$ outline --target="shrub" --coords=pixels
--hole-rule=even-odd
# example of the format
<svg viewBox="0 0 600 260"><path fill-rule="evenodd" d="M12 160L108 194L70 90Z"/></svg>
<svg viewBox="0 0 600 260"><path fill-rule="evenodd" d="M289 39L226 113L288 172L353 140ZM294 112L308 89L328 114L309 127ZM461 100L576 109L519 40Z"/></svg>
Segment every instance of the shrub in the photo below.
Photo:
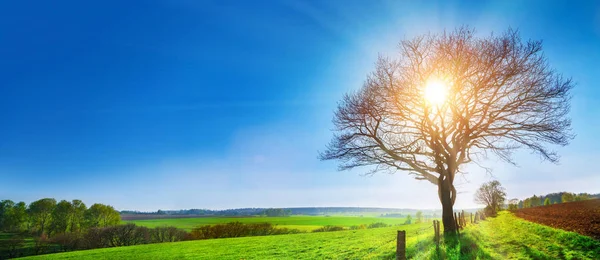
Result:
<svg viewBox="0 0 600 260"><path fill-rule="evenodd" d="M311 232L325 232L340 231L344 230L344 228L340 226L327 225L317 229L316 229Z"/></svg>
<svg viewBox="0 0 600 260"><path fill-rule="evenodd" d="M71 251L81 249L84 247L84 243L82 235L78 233L61 233L53 236L50 240L50 242L58 245L61 251L65 252L67 251Z"/></svg>
<svg viewBox="0 0 600 260"><path fill-rule="evenodd" d="M43 233L38 237L34 238L34 248L33 246L34 254L36 254L36 255L48 253L48 252L50 248L50 241L45 233Z"/></svg>
<svg viewBox="0 0 600 260"><path fill-rule="evenodd" d="M231 222L226 224L206 225L200 226L193 229L190 234L191 239L203 239L226 238L235 237L258 236L301 233L298 229L277 228L269 223L259 223L245 224L238 222Z"/></svg>
<svg viewBox="0 0 600 260"><path fill-rule="evenodd" d="M359 225L354 225L349 228L352 230L368 229L367 228L367 226L363 224Z"/></svg>
<svg viewBox="0 0 600 260"><path fill-rule="evenodd" d="M377 223L373 223L369 224L367 228L371 229L372 228L377 228L386 227L390 226L382 222L375 222Z"/></svg>
<svg viewBox="0 0 600 260"><path fill-rule="evenodd" d="M19 257L22 252L22 247L24 246L25 242L24 238L18 237L13 237L15 238L8 239L4 239L0 240L0 257L1 259L8 258L14 258Z"/></svg>
<svg viewBox="0 0 600 260"><path fill-rule="evenodd" d="M157 227L151 230L150 231L151 243L173 242L182 241L186 239L187 232L184 231L173 226L164 226L160 227Z"/></svg>

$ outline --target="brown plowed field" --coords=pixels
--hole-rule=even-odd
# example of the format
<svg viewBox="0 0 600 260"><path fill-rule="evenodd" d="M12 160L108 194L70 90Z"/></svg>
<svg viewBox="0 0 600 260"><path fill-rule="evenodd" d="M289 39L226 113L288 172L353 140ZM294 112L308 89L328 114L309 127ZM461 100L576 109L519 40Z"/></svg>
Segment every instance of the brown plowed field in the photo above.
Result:
<svg viewBox="0 0 600 260"><path fill-rule="evenodd" d="M522 209L515 211L515 215L524 219L541 224L569 231L575 232L598 239L600 239L600 199L596 199L590 200L576 202L572 202Z"/></svg>

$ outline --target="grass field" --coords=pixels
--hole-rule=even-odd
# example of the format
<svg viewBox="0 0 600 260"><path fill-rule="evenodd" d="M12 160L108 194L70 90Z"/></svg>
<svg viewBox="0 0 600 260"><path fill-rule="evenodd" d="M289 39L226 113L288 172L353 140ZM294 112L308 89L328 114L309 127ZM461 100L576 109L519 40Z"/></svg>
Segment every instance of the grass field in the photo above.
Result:
<svg viewBox="0 0 600 260"><path fill-rule="evenodd" d="M433 245L415 255L416 259L600 259L600 241L575 233L549 227L523 220L508 212L501 212L497 217L488 219L476 225L470 225L465 228L459 241L448 241L437 251Z"/></svg>
<svg viewBox="0 0 600 260"><path fill-rule="evenodd" d="M509 213L502 213L498 216L476 225L470 225L463 232L459 241L449 239L437 250L432 240L433 230L430 223L407 225L398 227L319 233L221 239L169 243L91 250L38 256L27 259L242 259L394 259L396 232L399 228L407 230L407 257L415 259L585 259L600 259L600 241L574 233L555 229L522 220Z"/></svg>
<svg viewBox="0 0 600 260"><path fill-rule="evenodd" d="M326 225L333 225L347 227L363 224L367 225L376 222L381 222L393 225L405 223L405 218L364 217L336 216L327 217L321 216L291 216L289 217L230 217L226 218L222 217L181 218L175 219L157 219L135 220L123 221L126 223L133 223L137 225L144 226L152 228L158 226L173 226L190 231L191 229L200 225L208 225L238 221L244 223L262 223L266 222L274 224L278 227L285 228L298 229L302 231L311 231Z"/></svg>

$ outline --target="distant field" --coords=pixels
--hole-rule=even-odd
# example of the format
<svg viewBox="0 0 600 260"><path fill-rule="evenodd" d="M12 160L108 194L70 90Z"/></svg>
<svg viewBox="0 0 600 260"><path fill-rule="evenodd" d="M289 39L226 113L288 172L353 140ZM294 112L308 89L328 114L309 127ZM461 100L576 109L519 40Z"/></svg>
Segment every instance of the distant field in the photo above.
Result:
<svg viewBox="0 0 600 260"><path fill-rule="evenodd" d="M364 217L357 217L335 216L328 217L322 216L291 216L289 217L211 217L189 218L161 219L129 220L124 221L124 222L152 228L159 226L173 226L190 231L191 229L200 225L208 225L238 221L244 223L263 223L268 222L283 228L288 228L299 229L305 231L310 231L326 225L333 225L347 227L364 224L367 225L372 223L381 222L393 225L405 223L405 218Z"/></svg>
<svg viewBox="0 0 600 260"><path fill-rule="evenodd" d="M393 227L362 230L255 237L217 239L145 245L80 251L31 257L26 259L394 259L397 229L407 230L407 258L412 259L600 259L600 241L576 233L563 231L523 220L507 212L502 212L497 218L490 218L476 225L470 225L462 231L460 240L441 245L438 252L433 242L433 230L430 223L416 224Z"/></svg>

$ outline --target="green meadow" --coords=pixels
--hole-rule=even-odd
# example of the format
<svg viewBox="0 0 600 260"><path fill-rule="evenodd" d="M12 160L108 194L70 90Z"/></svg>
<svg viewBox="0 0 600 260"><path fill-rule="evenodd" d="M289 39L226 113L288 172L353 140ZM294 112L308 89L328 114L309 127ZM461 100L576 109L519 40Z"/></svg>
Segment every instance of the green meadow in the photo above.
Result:
<svg viewBox="0 0 600 260"><path fill-rule="evenodd" d="M144 226L151 228L159 226L174 226L189 231L193 228L202 225L209 225L232 222L251 223L263 223L267 222L282 228L298 229L302 231L310 231L328 225L347 227L364 224L365 225L378 222L382 222L389 225L395 225L404 224L405 218L366 217L338 216L290 216L288 217L211 217L189 218L165 219L129 220L124 223L133 223L137 225Z"/></svg>
<svg viewBox="0 0 600 260"><path fill-rule="evenodd" d="M440 247L436 248L433 239L433 229L430 223L415 224L392 227L361 230L254 237L231 238L142 245L69 252L31 257L26 259L395 259L396 231L400 229L407 231L407 257L413 259L600 259L600 241L574 233L551 228L519 219L509 213L504 212L495 218L490 218L476 225L470 225L462 231L460 239L445 238Z"/></svg>

